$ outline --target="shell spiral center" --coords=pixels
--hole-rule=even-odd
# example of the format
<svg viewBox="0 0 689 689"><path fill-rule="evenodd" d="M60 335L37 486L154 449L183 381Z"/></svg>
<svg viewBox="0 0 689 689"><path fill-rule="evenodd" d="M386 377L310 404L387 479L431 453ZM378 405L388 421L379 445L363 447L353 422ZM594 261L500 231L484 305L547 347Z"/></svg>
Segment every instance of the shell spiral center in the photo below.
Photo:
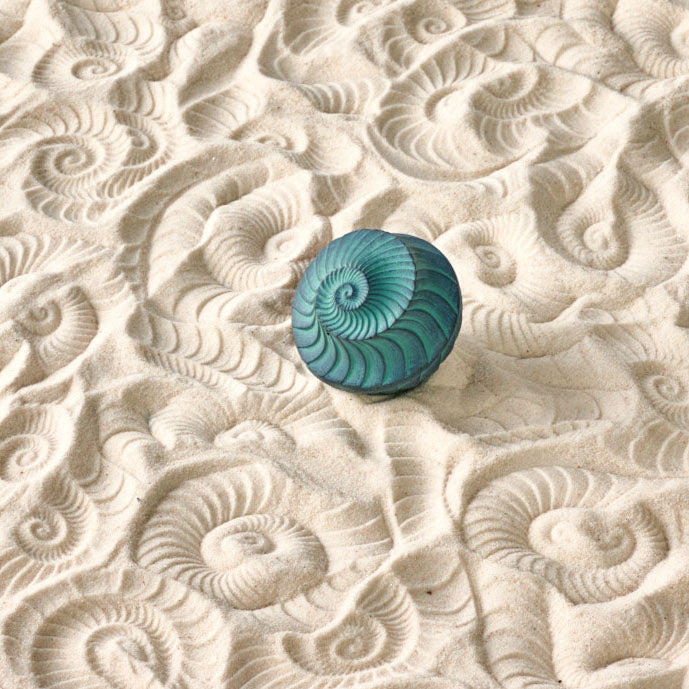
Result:
<svg viewBox="0 0 689 689"><path fill-rule="evenodd" d="M342 263L340 258L333 257L328 263L325 274L319 282L315 302L316 314L323 328L331 335L350 340L359 340L372 337L391 327L407 307L413 293L414 281L414 266L411 257L403 244L393 238L387 241L382 252L361 252Z"/></svg>

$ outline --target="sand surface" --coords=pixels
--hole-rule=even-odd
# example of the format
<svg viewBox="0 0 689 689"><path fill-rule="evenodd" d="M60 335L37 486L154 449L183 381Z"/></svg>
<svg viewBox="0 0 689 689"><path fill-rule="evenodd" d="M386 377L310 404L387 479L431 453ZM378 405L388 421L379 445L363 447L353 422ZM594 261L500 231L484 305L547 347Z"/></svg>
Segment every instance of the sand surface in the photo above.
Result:
<svg viewBox="0 0 689 689"><path fill-rule="evenodd" d="M673 0L1 0L0 19L0 688L4 689L687 689L689 633L689 8ZM357 396L323 386L302 364L291 337L291 298L305 267L326 243L360 227L422 236L444 252L457 272L464 300L464 322L453 352L426 384L396 398Z"/></svg>

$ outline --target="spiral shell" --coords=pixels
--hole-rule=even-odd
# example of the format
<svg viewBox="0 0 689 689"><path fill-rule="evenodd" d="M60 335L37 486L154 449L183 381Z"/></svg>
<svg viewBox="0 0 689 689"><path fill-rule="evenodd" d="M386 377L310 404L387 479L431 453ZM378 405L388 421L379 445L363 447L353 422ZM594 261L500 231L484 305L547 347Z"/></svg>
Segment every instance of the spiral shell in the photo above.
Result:
<svg viewBox="0 0 689 689"><path fill-rule="evenodd" d="M461 296L455 272L446 257L428 242L406 234L393 234L381 230L361 229L333 241L317 254L298 284L292 307L293 338L300 354L311 372L329 385L343 390L371 394L393 393L412 388L429 378L451 351L461 326Z"/></svg>

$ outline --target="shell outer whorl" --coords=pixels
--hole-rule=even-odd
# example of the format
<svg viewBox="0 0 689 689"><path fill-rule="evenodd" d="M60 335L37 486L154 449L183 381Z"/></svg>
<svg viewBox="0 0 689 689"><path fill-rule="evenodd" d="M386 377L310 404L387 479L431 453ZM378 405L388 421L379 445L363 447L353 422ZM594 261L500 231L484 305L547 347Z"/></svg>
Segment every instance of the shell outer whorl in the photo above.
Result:
<svg viewBox="0 0 689 689"><path fill-rule="evenodd" d="M414 387L429 378L452 350L461 325L461 294L455 272L447 258L432 244L411 235L390 233L376 229L359 229L334 240L321 250L307 268L297 287L292 304L292 334L299 353L311 372L322 381L338 389L369 394L392 394Z"/></svg>

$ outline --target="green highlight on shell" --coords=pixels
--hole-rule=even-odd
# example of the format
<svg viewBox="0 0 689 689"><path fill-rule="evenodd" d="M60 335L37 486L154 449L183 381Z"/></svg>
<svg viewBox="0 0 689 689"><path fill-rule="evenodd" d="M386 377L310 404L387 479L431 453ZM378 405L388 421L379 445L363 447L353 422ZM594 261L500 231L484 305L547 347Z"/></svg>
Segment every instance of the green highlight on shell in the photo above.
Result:
<svg viewBox="0 0 689 689"><path fill-rule="evenodd" d="M334 240L321 250L307 268L298 285L292 304L292 333L299 353L311 372L325 383L342 390L370 394L390 394L413 388L430 377L452 350L461 326L461 294L455 272L446 257L430 243L410 235L389 233L379 229L360 229Z"/></svg>

